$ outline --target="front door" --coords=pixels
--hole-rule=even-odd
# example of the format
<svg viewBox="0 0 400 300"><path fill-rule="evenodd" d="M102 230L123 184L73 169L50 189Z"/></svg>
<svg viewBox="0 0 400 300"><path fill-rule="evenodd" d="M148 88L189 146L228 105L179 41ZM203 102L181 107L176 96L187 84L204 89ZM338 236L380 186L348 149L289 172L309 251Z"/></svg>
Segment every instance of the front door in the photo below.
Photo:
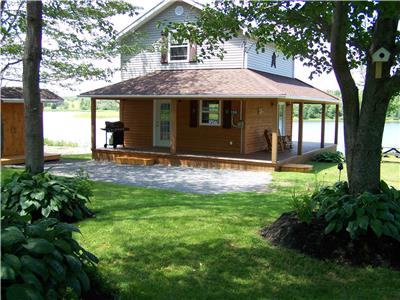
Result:
<svg viewBox="0 0 400 300"><path fill-rule="evenodd" d="M154 140L154 146L165 147L170 147L170 109L171 107L170 100L154 100Z"/></svg>

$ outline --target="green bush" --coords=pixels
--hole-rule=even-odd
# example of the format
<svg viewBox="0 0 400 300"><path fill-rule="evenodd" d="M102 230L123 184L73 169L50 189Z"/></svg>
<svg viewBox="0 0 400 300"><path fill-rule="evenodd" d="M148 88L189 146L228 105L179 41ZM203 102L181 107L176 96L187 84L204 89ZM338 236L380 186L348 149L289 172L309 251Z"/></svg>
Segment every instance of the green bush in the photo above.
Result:
<svg viewBox="0 0 400 300"><path fill-rule="evenodd" d="M39 173L41 174L32 175L26 172L13 174L11 181L6 184L1 188L2 204L2 208L11 210L23 215L31 215L33 221L44 217L54 217L64 221L71 222L83 219L94 215L86 206L92 195L91 185L86 174L82 170L76 177L70 178L65 178L54 176L47 172Z"/></svg>
<svg viewBox="0 0 400 300"><path fill-rule="evenodd" d="M79 299L81 295L90 290L90 281L87 273L93 271L98 260L94 255L82 248L73 237L73 232L80 232L78 228L71 224L61 223L55 218L44 218L31 224L27 222L28 216L22 217L11 211L3 210L1 222L1 249L2 253L1 262L1 294L3 299L11 300L18 299Z"/></svg>
<svg viewBox="0 0 400 300"><path fill-rule="evenodd" d="M334 231L338 232L344 229L349 233L351 238L355 239L371 230L379 237L383 235L388 236L400 241L400 191L388 186L383 180L381 183L381 192L377 194L372 194L367 192L357 195L350 195L347 182L339 182L331 187L325 187L313 194L311 199L314 203L318 217L323 217L328 223L325 229L325 233L328 234Z"/></svg>
<svg viewBox="0 0 400 300"><path fill-rule="evenodd" d="M339 151L334 151L336 152L323 152L316 155L312 158L313 161L320 162L328 162L339 163L344 162L344 158L343 153Z"/></svg>
<svg viewBox="0 0 400 300"><path fill-rule="evenodd" d="M290 205L292 208L296 213L299 220L303 222L310 223L312 220L314 213L314 208L315 206L313 201L312 200L310 195L306 194L296 195L298 194L293 193L290 203Z"/></svg>

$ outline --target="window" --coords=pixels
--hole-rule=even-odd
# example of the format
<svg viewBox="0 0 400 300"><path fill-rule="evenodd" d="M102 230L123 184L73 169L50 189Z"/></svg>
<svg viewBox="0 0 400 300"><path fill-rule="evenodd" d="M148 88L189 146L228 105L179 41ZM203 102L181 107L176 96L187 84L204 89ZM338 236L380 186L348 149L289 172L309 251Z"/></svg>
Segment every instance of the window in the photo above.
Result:
<svg viewBox="0 0 400 300"><path fill-rule="evenodd" d="M278 103L278 128L281 135L285 135L285 110L286 104L284 103Z"/></svg>
<svg viewBox="0 0 400 300"><path fill-rule="evenodd" d="M202 125L215 126L220 126L221 122L221 106L219 101L216 101L204 100L200 102L201 107L200 112L200 124Z"/></svg>
<svg viewBox="0 0 400 300"><path fill-rule="evenodd" d="M169 52L168 50L169 57L168 61L173 62L179 62L186 61L187 63L189 56L189 43L186 41L180 42L178 41L173 39L171 35L170 34L169 43Z"/></svg>

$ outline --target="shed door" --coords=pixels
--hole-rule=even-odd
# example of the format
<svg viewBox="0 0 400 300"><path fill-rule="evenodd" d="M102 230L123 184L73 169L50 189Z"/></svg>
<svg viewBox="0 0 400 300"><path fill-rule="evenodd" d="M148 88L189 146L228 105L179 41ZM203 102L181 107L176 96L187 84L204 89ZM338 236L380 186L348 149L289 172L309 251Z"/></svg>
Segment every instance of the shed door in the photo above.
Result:
<svg viewBox="0 0 400 300"><path fill-rule="evenodd" d="M1 103L1 129L2 133L1 138L1 152L2 157L6 156L23 155L24 153L24 103Z"/></svg>
<svg viewBox="0 0 400 300"><path fill-rule="evenodd" d="M155 134L154 142L154 146L165 147L170 147L170 111L171 107L170 100L154 100L154 136Z"/></svg>

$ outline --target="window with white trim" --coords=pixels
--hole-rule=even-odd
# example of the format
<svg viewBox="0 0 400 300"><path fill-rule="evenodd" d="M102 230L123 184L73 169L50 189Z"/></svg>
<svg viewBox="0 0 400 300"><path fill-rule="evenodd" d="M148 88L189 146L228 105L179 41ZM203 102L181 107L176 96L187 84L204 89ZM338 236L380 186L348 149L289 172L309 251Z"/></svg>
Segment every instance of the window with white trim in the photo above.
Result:
<svg viewBox="0 0 400 300"><path fill-rule="evenodd" d="M169 58L168 61L171 62L187 62L189 59L189 42L187 41L180 41L173 39L172 35L169 36L169 40L168 47L169 45L168 54Z"/></svg>
<svg viewBox="0 0 400 300"><path fill-rule="evenodd" d="M200 101L200 125L216 126L220 126L221 124L221 105L220 101L216 100L204 100Z"/></svg>

